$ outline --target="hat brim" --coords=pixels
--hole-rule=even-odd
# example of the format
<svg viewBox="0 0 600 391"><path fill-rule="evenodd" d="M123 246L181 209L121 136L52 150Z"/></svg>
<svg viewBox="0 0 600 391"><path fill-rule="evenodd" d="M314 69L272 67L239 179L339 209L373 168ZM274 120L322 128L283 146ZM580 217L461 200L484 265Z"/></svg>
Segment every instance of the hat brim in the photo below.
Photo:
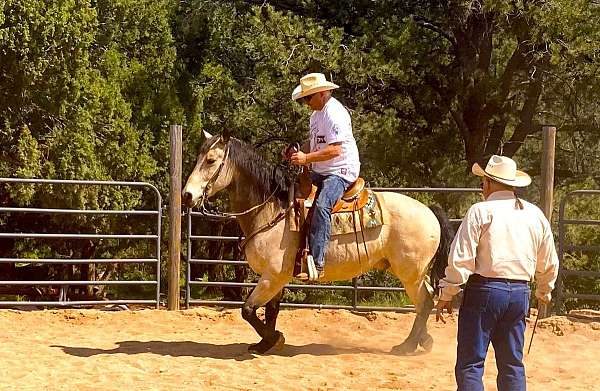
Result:
<svg viewBox="0 0 600 391"><path fill-rule="evenodd" d="M516 170L515 179L513 180L497 177L488 173L476 162L472 167L472 173L477 176L483 177L484 176L489 178L497 182L505 184L510 186L517 187L525 187L531 184L531 177L526 173L520 170Z"/></svg>
<svg viewBox="0 0 600 391"><path fill-rule="evenodd" d="M333 83L329 82L325 82L325 84L311 88L307 90L302 91L301 85L298 85L294 90L292 94L292 100L296 100L306 96L311 95L315 93L339 88L339 86Z"/></svg>

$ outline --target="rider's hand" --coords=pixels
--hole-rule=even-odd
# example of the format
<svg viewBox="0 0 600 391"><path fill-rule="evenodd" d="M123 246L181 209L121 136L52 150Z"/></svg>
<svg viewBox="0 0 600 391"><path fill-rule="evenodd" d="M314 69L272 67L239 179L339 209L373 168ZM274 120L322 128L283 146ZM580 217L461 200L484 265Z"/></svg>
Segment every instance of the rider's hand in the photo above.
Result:
<svg viewBox="0 0 600 391"><path fill-rule="evenodd" d="M285 147L281 152L281 156L283 160L290 160L292 155L299 150L298 144L296 143L292 143Z"/></svg>
<svg viewBox="0 0 600 391"><path fill-rule="evenodd" d="M305 165L308 163L307 160L307 154L301 151L299 151L292 154L290 160L292 164L299 165Z"/></svg>
<svg viewBox="0 0 600 391"><path fill-rule="evenodd" d="M452 314L453 310L452 307L452 303L451 301L439 300L436 306L435 307L437 311L436 312L436 322L438 321L442 321L442 323L446 323L446 321L443 315L443 310L446 309L448 313L448 314Z"/></svg>

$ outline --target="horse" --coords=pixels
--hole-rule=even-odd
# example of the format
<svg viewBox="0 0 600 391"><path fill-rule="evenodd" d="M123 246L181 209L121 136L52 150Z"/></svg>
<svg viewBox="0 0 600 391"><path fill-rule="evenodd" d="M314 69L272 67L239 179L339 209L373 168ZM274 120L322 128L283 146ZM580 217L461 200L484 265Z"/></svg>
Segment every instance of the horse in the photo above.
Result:
<svg viewBox="0 0 600 391"><path fill-rule="evenodd" d="M227 134L214 136L204 131L206 140L200 148L196 164L188 178L182 192L182 202L189 207L203 205L206 199L223 190L228 191L230 205L245 236L244 250L248 265L261 276L242 307L242 316L261 337L261 341L248 347L251 353L263 354L281 348L285 341L283 333L275 328L284 286L292 280L295 261L301 238L298 232L290 230L290 202L288 193L291 183L283 167L266 161L252 146ZM435 282L443 278L453 233L448 219L441 208L430 208L410 197L394 192L376 192L382 211L384 225L365 229L360 248L356 244L357 237L353 233L332 236L326 251L325 281L349 280L371 269L387 269L400 280L417 313L409 335L402 343L391 348L393 354L411 354L421 346L427 353L433 347L433 339L427 331L427 321L433 307L433 290L429 281L430 276ZM264 321L257 317L256 309L265 305ZM368 256L359 253L364 246Z"/></svg>

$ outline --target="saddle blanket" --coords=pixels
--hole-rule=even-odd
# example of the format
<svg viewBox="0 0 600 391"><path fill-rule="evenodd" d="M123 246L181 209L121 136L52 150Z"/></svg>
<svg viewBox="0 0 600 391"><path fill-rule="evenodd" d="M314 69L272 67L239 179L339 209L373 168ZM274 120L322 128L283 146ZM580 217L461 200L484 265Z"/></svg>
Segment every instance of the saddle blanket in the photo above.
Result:
<svg viewBox="0 0 600 391"><path fill-rule="evenodd" d="M383 225L384 223L380 204L376 194L372 191L368 189L368 200L365 206L361 209L354 212L338 212L331 215L331 236L359 232L362 230L361 223L365 230ZM300 231L300 217L297 212L290 227L292 231ZM303 209L301 212L305 218L311 205L311 200L305 200Z"/></svg>

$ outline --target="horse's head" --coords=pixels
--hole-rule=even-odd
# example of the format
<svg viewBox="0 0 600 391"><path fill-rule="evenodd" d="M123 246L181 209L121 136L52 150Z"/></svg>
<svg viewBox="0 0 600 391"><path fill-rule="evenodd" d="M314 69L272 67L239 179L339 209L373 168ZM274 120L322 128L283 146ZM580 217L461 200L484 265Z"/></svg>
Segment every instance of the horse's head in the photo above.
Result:
<svg viewBox="0 0 600 391"><path fill-rule="evenodd" d="M228 131L220 136L213 136L207 132L204 132L206 139L200 149L196 164L186 183L182 193L182 200L185 205L189 207L195 206L203 197L207 198L212 196L229 185L232 179L232 174L227 157L229 136Z"/></svg>

